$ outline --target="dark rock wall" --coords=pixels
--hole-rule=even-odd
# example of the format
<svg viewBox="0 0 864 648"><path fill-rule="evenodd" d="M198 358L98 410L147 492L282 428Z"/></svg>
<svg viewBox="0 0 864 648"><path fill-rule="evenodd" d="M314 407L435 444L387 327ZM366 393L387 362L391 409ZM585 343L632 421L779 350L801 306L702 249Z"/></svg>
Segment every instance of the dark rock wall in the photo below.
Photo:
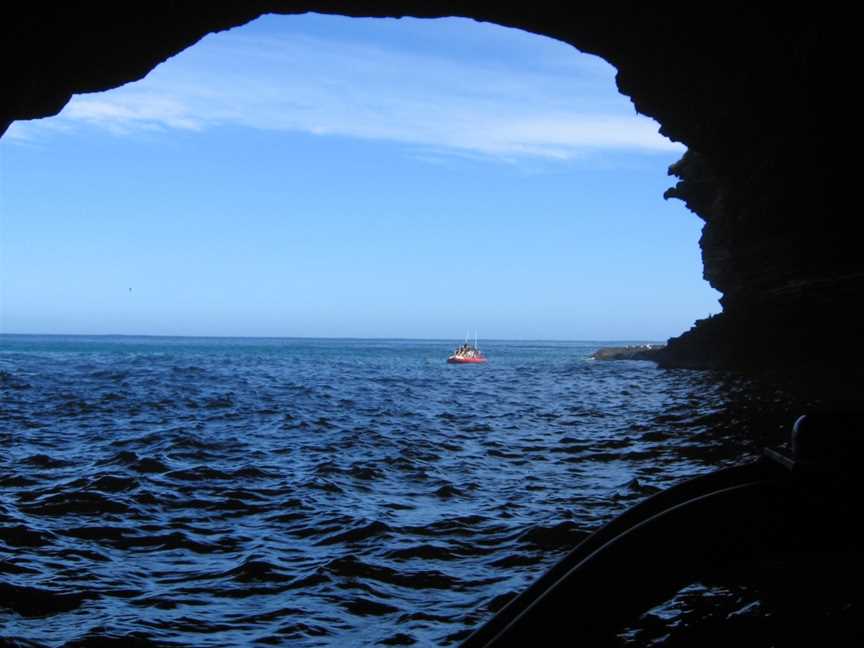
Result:
<svg viewBox="0 0 864 648"><path fill-rule="evenodd" d="M861 365L861 351L853 347L825 352L831 341L856 340L862 328L854 311L864 291L864 265L850 216L836 211L829 204L839 162L834 150L842 130L836 107L845 101L838 67L841 26L848 19L828 6L782 10L735 3L693 6L635 2L573 3L506 3L408 0L401 2L287 2L254 0L210 3L161 1L142 3L44 3L4 9L2 32L0 134L15 120L55 115L74 93L100 91L141 78L156 65L209 33L237 26L267 12L296 13L310 10L359 16L466 16L549 35L603 57L618 69L617 84L641 112L659 120L664 134L687 145L689 151L670 171L680 179L665 195L683 200L705 223L701 243L705 278L723 294L723 314L698 322L694 329L670 341L662 362L668 366L760 367L790 365L845 370Z"/></svg>

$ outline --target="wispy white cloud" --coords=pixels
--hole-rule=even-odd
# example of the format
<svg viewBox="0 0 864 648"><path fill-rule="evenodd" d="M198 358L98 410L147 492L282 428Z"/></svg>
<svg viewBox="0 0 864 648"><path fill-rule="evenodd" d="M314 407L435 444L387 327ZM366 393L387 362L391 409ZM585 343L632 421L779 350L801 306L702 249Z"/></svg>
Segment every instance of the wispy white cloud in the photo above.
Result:
<svg viewBox="0 0 864 648"><path fill-rule="evenodd" d="M553 64L541 65L550 58L548 46L538 58L542 64L529 67L483 55L467 56L413 50L409 47L303 35L251 37L239 31L213 36L157 68L144 80L102 94L76 96L57 118L14 125L9 134L13 138L32 138L43 130L73 130L91 126L120 135L162 130L204 131L221 126L241 126L258 129L391 141L429 150L496 157L500 159L528 157L568 160L598 150L653 152L684 149L659 135L656 122L635 114L628 100L615 92L612 67L572 49L573 65L560 65L568 47L557 43Z"/></svg>

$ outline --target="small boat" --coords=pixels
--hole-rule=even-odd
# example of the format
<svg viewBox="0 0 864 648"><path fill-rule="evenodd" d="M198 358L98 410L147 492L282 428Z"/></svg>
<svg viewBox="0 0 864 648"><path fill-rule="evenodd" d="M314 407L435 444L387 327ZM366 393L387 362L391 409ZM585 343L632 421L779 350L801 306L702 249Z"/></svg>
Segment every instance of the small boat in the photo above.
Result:
<svg viewBox="0 0 864 648"><path fill-rule="evenodd" d="M466 342L456 348L452 354L447 359L447 363L452 364L471 364L486 363L487 359L484 354L480 351L475 334L475 341L473 345L468 342L466 336Z"/></svg>

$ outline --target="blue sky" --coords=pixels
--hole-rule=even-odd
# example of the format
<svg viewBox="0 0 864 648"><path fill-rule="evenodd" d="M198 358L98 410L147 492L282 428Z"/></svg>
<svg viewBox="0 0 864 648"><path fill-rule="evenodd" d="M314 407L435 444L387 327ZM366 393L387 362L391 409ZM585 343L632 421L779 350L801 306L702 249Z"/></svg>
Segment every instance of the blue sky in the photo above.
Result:
<svg viewBox="0 0 864 648"><path fill-rule="evenodd" d="M488 339L664 339L688 329L693 320L718 311L717 294L702 279L698 244L701 222L678 202L663 202L667 168L684 150L657 134L658 124L636 114L629 100L616 92L612 66L551 39L468 20L378 20L307 15L265 17L242 28L210 36L156 68L144 80L104 93L78 96L55 118L13 124L0 146L0 332L43 333L460 338L468 328Z"/></svg>

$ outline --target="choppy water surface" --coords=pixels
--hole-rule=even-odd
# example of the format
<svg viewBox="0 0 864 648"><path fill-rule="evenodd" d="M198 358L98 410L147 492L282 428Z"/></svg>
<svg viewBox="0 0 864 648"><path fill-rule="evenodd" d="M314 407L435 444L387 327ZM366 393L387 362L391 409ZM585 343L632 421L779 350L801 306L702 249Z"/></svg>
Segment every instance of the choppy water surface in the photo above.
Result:
<svg viewBox="0 0 864 648"><path fill-rule="evenodd" d="M2 336L0 340L0 637L22 638L54 646L85 637L133 637L183 645L445 645L457 642L598 525L650 493L686 477L754 455L753 431L774 435L775 420L765 413L784 409L783 396L714 372L658 370L651 362L591 362L592 343L490 342L484 346L491 362L484 366L449 366L443 363L453 343L426 341L40 337Z"/></svg>

